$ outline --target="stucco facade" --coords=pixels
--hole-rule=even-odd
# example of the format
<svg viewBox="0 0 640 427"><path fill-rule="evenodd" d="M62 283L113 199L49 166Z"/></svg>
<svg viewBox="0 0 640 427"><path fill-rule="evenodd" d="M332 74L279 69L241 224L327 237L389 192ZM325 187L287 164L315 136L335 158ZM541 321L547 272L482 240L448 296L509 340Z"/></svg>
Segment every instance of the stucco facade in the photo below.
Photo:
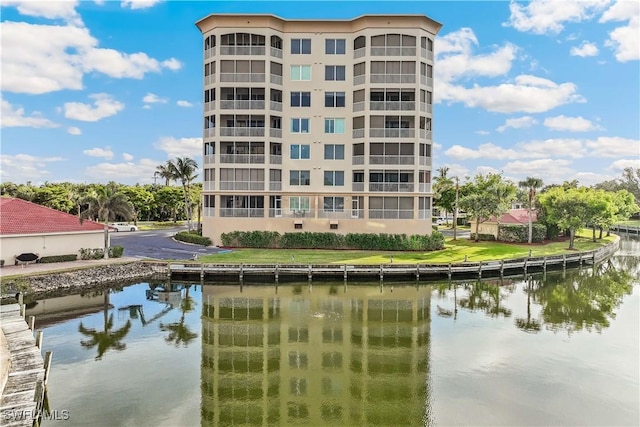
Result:
<svg viewBox="0 0 640 427"><path fill-rule="evenodd" d="M5 265L13 265L15 256L24 253L36 253L41 257L59 255L79 254L81 248L104 248L104 233L100 231L94 232L62 233L58 233L31 235L8 235L0 236L0 253Z"/></svg>
<svg viewBox="0 0 640 427"><path fill-rule="evenodd" d="M219 245L221 233L234 230L313 231L426 234L431 232L431 204L434 38L442 25L423 15L364 16L350 20L287 20L271 15L209 15L196 24L203 34L204 79L203 184L203 233Z"/></svg>

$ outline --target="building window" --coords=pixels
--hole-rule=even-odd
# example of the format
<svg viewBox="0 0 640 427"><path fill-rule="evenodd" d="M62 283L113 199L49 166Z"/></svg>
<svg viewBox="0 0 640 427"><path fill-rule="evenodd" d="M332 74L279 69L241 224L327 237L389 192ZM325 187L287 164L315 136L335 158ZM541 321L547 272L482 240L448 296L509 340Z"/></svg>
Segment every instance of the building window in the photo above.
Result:
<svg viewBox="0 0 640 427"><path fill-rule="evenodd" d="M341 118L329 118L325 120L325 133L330 134L345 134L345 119Z"/></svg>
<svg viewBox="0 0 640 427"><path fill-rule="evenodd" d="M309 159L310 157L310 146L308 145L292 144L290 148L290 157L292 160L301 159Z"/></svg>
<svg viewBox="0 0 640 427"><path fill-rule="evenodd" d="M345 49L346 43L345 39L325 39L325 54L345 54Z"/></svg>
<svg viewBox="0 0 640 427"><path fill-rule="evenodd" d="M344 186L344 171L324 171L324 186Z"/></svg>
<svg viewBox="0 0 640 427"><path fill-rule="evenodd" d="M340 160L344 159L344 144L328 144L324 146L324 160Z"/></svg>
<svg viewBox="0 0 640 427"><path fill-rule="evenodd" d="M291 92L291 106L294 107L310 107L310 101L311 93L309 92Z"/></svg>
<svg viewBox="0 0 640 427"><path fill-rule="evenodd" d="M306 212L310 212L310 202L308 196L290 196L289 199L289 207L290 211Z"/></svg>
<svg viewBox="0 0 640 427"><path fill-rule="evenodd" d="M345 92L325 92L325 107L345 107Z"/></svg>
<svg viewBox="0 0 640 427"><path fill-rule="evenodd" d="M323 208L325 212L344 212L344 197L324 197L324 208Z"/></svg>
<svg viewBox="0 0 640 427"><path fill-rule="evenodd" d="M325 68L325 80L330 81L345 81L345 66L341 65L326 65Z"/></svg>
<svg viewBox="0 0 640 427"><path fill-rule="evenodd" d="M215 195L204 195L204 205L202 205L206 208L215 208Z"/></svg>
<svg viewBox="0 0 640 427"><path fill-rule="evenodd" d="M291 39L291 54L311 54L311 39Z"/></svg>
<svg viewBox="0 0 640 427"><path fill-rule="evenodd" d="M311 65L291 65L290 69L291 73L291 81L311 81Z"/></svg>
<svg viewBox="0 0 640 427"><path fill-rule="evenodd" d="M290 185L299 185L310 186L310 171L306 170L290 170Z"/></svg>
<svg viewBox="0 0 640 427"><path fill-rule="evenodd" d="M291 121L291 133L309 133L309 118L292 118Z"/></svg>

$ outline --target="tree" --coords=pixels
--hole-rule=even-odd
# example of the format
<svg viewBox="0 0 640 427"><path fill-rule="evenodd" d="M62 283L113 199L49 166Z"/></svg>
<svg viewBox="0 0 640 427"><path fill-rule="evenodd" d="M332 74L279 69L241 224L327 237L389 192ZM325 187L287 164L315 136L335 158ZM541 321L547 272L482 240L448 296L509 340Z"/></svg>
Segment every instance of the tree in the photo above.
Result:
<svg viewBox="0 0 640 427"><path fill-rule="evenodd" d="M587 198L587 193L585 188L580 189L559 187L554 187L539 196L539 202L545 212L546 219L549 223L556 224L562 229L569 230L570 236L569 245L569 249L574 249L575 232L586 225L589 221L592 215L592 211Z"/></svg>
<svg viewBox="0 0 640 427"><path fill-rule="evenodd" d="M167 163L159 165L156 168L156 172L154 173L154 177L157 175L164 179L165 179L165 186L169 186L171 180L174 179L173 175L168 165L169 163L168 161Z"/></svg>
<svg viewBox="0 0 640 427"><path fill-rule="evenodd" d="M153 194L143 186L137 184L134 186L123 186L120 191L125 194L133 207L136 220L141 220L149 217L152 210L155 209L155 200Z"/></svg>
<svg viewBox="0 0 640 427"><path fill-rule="evenodd" d="M107 259L109 255L109 231L108 222L116 220L118 216L122 217L127 221L132 219L134 215L133 207L127 198L123 193L118 191L116 182L111 182L104 186L98 187L89 194L84 201L88 204L88 209L81 214L81 220L88 218L96 218L104 224L104 258Z"/></svg>
<svg viewBox="0 0 640 427"><path fill-rule="evenodd" d="M595 188L612 192L616 192L622 190L626 190L634 196L636 205L640 205L640 168L633 168L629 167L624 169L621 178L602 182L595 185ZM631 214L638 212L639 211L633 212Z"/></svg>
<svg viewBox="0 0 640 427"><path fill-rule="evenodd" d="M455 184L453 180L447 176L449 168L447 167L438 168L439 175L434 180L434 184L433 188L434 192L434 205L440 208L444 211L444 217L446 218L448 212L453 212L455 203Z"/></svg>
<svg viewBox="0 0 640 427"><path fill-rule="evenodd" d="M525 180L518 183L519 187L527 191L527 197L528 205L527 203L528 215L528 243L531 244L532 242L532 211L535 203L536 191L543 186L543 182L541 179L533 177L527 177Z"/></svg>
<svg viewBox="0 0 640 427"><path fill-rule="evenodd" d="M192 203L190 203L190 190L191 182L198 176L196 172L198 168L198 164L193 159L186 157L177 157L176 159L167 161L166 166L170 172L173 179L181 182L183 188L184 194L185 209L188 231L191 231L192 207Z"/></svg>

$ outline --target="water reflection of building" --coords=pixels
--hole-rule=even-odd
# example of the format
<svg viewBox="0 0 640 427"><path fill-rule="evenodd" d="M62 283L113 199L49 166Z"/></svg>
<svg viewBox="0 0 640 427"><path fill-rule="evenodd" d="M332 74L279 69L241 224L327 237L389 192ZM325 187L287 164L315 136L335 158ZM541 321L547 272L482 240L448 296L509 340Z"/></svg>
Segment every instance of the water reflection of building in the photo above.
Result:
<svg viewBox="0 0 640 427"><path fill-rule="evenodd" d="M249 425L283 424L334 425L375 424L388 425L420 425L428 409L427 383L430 319L430 287L396 287L393 291L370 287L314 286L312 292L305 286L281 286L277 293L274 287L245 287L241 294L238 287L204 286L203 292L202 409L202 425L244 424Z"/></svg>

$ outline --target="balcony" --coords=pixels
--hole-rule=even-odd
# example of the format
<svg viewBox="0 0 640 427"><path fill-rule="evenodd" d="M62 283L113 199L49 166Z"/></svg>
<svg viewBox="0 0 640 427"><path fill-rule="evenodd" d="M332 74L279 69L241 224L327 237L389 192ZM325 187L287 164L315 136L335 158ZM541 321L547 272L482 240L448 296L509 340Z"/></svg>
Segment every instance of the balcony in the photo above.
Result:
<svg viewBox="0 0 640 427"><path fill-rule="evenodd" d="M282 217L283 215L283 210L280 208L270 208L269 211L269 217L273 218L276 217Z"/></svg>
<svg viewBox="0 0 640 427"><path fill-rule="evenodd" d="M282 49L271 47L270 50L270 54L272 57L281 58L283 57L283 53Z"/></svg>
<svg viewBox="0 0 640 427"><path fill-rule="evenodd" d="M421 85L425 85L431 87L433 87L433 78L422 75L420 77L420 83Z"/></svg>
<svg viewBox="0 0 640 427"><path fill-rule="evenodd" d="M211 101L209 102L205 102L204 104L204 108L205 112L207 112L211 111L215 109L215 101Z"/></svg>
<svg viewBox="0 0 640 427"><path fill-rule="evenodd" d="M247 82L264 83L265 81L265 74L261 73L220 73L220 82L238 82L247 83Z"/></svg>
<svg viewBox="0 0 640 427"><path fill-rule="evenodd" d="M418 219L431 219L432 217L432 213L431 209L424 209L418 211Z"/></svg>
<svg viewBox="0 0 640 427"><path fill-rule="evenodd" d="M235 136L242 137L265 136L265 127L220 127L220 136Z"/></svg>
<svg viewBox="0 0 640 427"><path fill-rule="evenodd" d="M428 49L422 48L421 48L421 57L429 60L432 61L434 60L434 53L431 51L426 50Z"/></svg>
<svg viewBox="0 0 640 427"><path fill-rule="evenodd" d="M215 191L215 181L204 181L203 184L203 191Z"/></svg>
<svg viewBox="0 0 640 427"><path fill-rule="evenodd" d="M419 159L419 165L422 166L432 166L432 157L420 156Z"/></svg>
<svg viewBox="0 0 640 427"><path fill-rule="evenodd" d="M416 76L413 74L370 74L370 83L391 83L395 84L406 83L416 83Z"/></svg>
<svg viewBox="0 0 640 427"><path fill-rule="evenodd" d="M420 104L420 110L421 112L425 112L429 114L432 114L432 110L433 108L432 104L429 104L422 102Z"/></svg>
<svg viewBox="0 0 640 427"><path fill-rule="evenodd" d="M369 218L372 219L413 219L414 215L414 210L395 210L373 209L369 209Z"/></svg>
<svg viewBox="0 0 640 427"><path fill-rule="evenodd" d="M369 138L415 138L415 128L369 128Z"/></svg>
<svg viewBox="0 0 640 427"><path fill-rule="evenodd" d="M270 131L270 137L277 138L282 138L282 129L275 128L271 128Z"/></svg>
<svg viewBox="0 0 640 427"><path fill-rule="evenodd" d="M235 109L242 110L240 109L251 110L257 109L264 110L265 106L265 100L220 100L220 109Z"/></svg>
<svg viewBox="0 0 640 427"><path fill-rule="evenodd" d="M203 162L205 165L208 164L215 164L215 156L214 154L210 154L208 155L204 155L203 158Z"/></svg>
<svg viewBox="0 0 640 427"><path fill-rule="evenodd" d="M220 46L220 54L223 55L265 55L265 46Z"/></svg>
<svg viewBox="0 0 640 427"><path fill-rule="evenodd" d="M365 134L365 129L361 128L363 129L354 129L352 132L352 137L355 138L364 138Z"/></svg>
<svg viewBox="0 0 640 427"><path fill-rule="evenodd" d="M272 191L281 191L282 189L282 182L270 182L269 185L269 190Z"/></svg>
<svg viewBox="0 0 640 427"><path fill-rule="evenodd" d="M360 165L364 164L364 156L362 155L353 155L352 158L352 165Z"/></svg>
<svg viewBox="0 0 640 427"><path fill-rule="evenodd" d="M204 52L205 59L208 59L213 57L216 55L215 51L215 47L212 48L208 49L207 48Z"/></svg>
<svg viewBox="0 0 640 427"><path fill-rule="evenodd" d="M215 217L215 208L213 207L204 207L203 210L203 215L206 217Z"/></svg>
<svg viewBox="0 0 640 427"><path fill-rule="evenodd" d="M282 86L282 82L283 80L282 76L277 75L273 74L270 74L270 80L271 84L279 85Z"/></svg>
<svg viewBox="0 0 640 427"><path fill-rule="evenodd" d="M386 182L388 183L369 183L369 191L374 192L413 192L415 187L414 183L392 183Z"/></svg>
<svg viewBox="0 0 640 427"><path fill-rule="evenodd" d="M391 47L387 46L380 47L371 47L370 55L373 56L416 56L416 47L405 47L395 46Z"/></svg>
<svg viewBox="0 0 640 427"><path fill-rule="evenodd" d="M363 74L363 75L354 76L353 80L353 84L356 85L360 85L365 84L366 80L366 75Z"/></svg>
<svg viewBox="0 0 640 427"><path fill-rule="evenodd" d="M270 164L282 164L282 156L280 155L275 155L271 154L270 157Z"/></svg>
<svg viewBox="0 0 640 427"><path fill-rule="evenodd" d="M264 181L220 181L220 190L222 191L226 190L249 191L264 191L265 184Z"/></svg>
<svg viewBox="0 0 640 427"><path fill-rule="evenodd" d="M264 217L264 208L220 208L220 217L231 217L260 218Z"/></svg>
<svg viewBox="0 0 640 427"><path fill-rule="evenodd" d="M265 154L220 154L220 162L223 163L249 164L265 164Z"/></svg>
<svg viewBox="0 0 640 427"><path fill-rule="evenodd" d="M352 191L357 192L364 192L365 184L361 182L354 182L356 183L352 183Z"/></svg>
<svg viewBox="0 0 640 427"><path fill-rule="evenodd" d="M283 108L283 106L282 102L274 101L270 101L270 109L275 111L279 111L281 112Z"/></svg>
<svg viewBox="0 0 640 427"><path fill-rule="evenodd" d="M354 50L354 55L353 57L354 59L364 57L366 54L366 49L367 48L363 47Z"/></svg>
<svg viewBox="0 0 640 427"><path fill-rule="evenodd" d="M378 111L382 110L387 111L415 111L415 101L370 101L370 110L374 110Z"/></svg>
<svg viewBox="0 0 640 427"><path fill-rule="evenodd" d="M420 193L431 193L432 191L431 183L419 183L418 188Z"/></svg>
<svg viewBox="0 0 640 427"><path fill-rule="evenodd" d="M207 85L211 85L216 83L216 74L211 74L207 76L205 76L204 80L204 84Z"/></svg>
<svg viewBox="0 0 640 427"><path fill-rule="evenodd" d="M420 129L419 136L422 139L431 139L432 137L432 131L430 130Z"/></svg>
<svg viewBox="0 0 640 427"><path fill-rule="evenodd" d="M352 219L363 218L364 214L363 210L357 209L351 210L345 209L342 211L326 211L322 208L318 213L318 218L329 219Z"/></svg>
<svg viewBox="0 0 640 427"><path fill-rule="evenodd" d="M365 102L355 102L357 103L353 103L353 112L355 112L364 111L365 107Z"/></svg>
<svg viewBox="0 0 640 427"><path fill-rule="evenodd" d="M215 137L215 126L214 128L210 128L204 129L204 130L203 134L205 138L211 138Z"/></svg>
<svg viewBox="0 0 640 427"><path fill-rule="evenodd" d="M369 155L369 165L413 165L415 161L415 157L412 155Z"/></svg>

